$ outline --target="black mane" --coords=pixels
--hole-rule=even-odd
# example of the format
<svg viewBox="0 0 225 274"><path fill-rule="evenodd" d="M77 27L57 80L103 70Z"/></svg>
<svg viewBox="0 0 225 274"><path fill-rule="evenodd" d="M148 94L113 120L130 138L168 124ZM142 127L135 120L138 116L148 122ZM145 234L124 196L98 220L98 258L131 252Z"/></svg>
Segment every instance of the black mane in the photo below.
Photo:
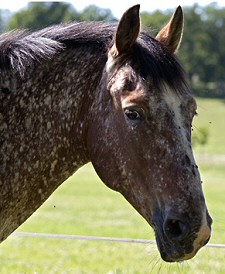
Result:
<svg viewBox="0 0 225 274"><path fill-rule="evenodd" d="M38 62L49 59L68 48L79 46L93 46L101 52L106 52L111 45L116 28L116 24L105 23L101 22L92 22L88 23L83 22L79 23L63 24L49 27L33 32L22 30L14 31L0 35L0 70L7 69L12 69L18 72L22 78L27 68ZM149 74L154 81L154 84L158 87L164 82L177 91L182 90L187 87L185 74L181 66L174 55L153 38L144 33L141 33L134 49L130 56L131 61L134 66L138 66L143 77L146 78Z"/></svg>
<svg viewBox="0 0 225 274"><path fill-rule="evenodd" d="M56 54L68 47L74 47L77 45L89 45L94 44L98 47L101 48L111 41L113 36L114 28L108 24L100 22L85 23L80 23L63 24L48 27L38 31L32 32L25 30L16 30L0 35L0 69L12 69L18 72L22 76L24 75L26 68L42 60L51 59Z"/></svg>

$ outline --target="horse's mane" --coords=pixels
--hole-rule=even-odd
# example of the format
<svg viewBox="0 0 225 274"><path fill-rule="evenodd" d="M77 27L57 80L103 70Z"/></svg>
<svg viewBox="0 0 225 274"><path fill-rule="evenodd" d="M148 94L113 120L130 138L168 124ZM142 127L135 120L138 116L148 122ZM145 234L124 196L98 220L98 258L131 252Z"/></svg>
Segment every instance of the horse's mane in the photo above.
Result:
<svg viewBox="0 0 225 274"><path fill-rule="evenodd" d="M67 48L73 48L82 45L95 47L100 52L105 52L112 43L114 32L115 34L116 24L105 23L101 22L81 22L75 23L55 25L41 30L32 32L25 30L16 30L0 35L0 69L12 69L17 71L22 78L27 68L40 61L50 59ZM130 57L131 62L135 65L140 67L144 78L150 74L158 87L162 81L170 86L175 90L182 90L187 86L185 78L185 74L181 66L174 55L172 54L158 42L155 39L144 33L141 33L135 48Z"/></svg>
<svg viewBox="0 0 225 274"><path fill-rule="evenodd" d="M45 59L51 59L56 54L62 51L67 47L74 46L80 44L94 44L99 46L99 48L108 41L112 40L112 36L113 30L109 28L109 24L99 22L89 23L85 23L81 23L61 24L45 28L41 30L33 32L26 30L14 30L4 34L0 35L0 69L12 69L18 72L22 76L24 75L26 68L31 66L35 63Z"/></svg>
<svg viewBox="0 0 225 274"><path fill-rule="evenodd" d="M22 76L23 76L27 66L30 66L36 62L42 59L50 59L56 53L62 50L64 46L60 42L44 37L39 37L25 30L16 30L4 34L0 36L0 69L12 69L18 72Z"/></svg>

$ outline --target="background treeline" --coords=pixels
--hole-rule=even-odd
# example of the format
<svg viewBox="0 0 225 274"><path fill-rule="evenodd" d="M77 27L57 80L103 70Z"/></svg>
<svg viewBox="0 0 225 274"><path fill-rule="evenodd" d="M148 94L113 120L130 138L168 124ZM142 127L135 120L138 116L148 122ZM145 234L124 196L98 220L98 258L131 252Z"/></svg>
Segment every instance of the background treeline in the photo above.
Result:
<svg viewBox="0 0 225 274"><path fill-rule="evenodd" d="M207 6L203 7L196 4L190 7L184 7L185 19L185 28L182 45L179 51L179 57L185 68L188 72L193 91L196 95L204 97L214 97L225 98L225 8L218 7L215 2ZM60 2L31 2L26 8L13 14L6 10L0 10L0 33L11 29L20 28L38 29L50 25L63 22L69 22L74 20L79 21L89 21L96 20L117 21L110 9L103 9L93 5L86 7L83 11L79 12L70 3ZM148 29L154 36L158 31L169 19L173 10L166 11L156 11L152 13L142 12L142 27Z"/></svg>

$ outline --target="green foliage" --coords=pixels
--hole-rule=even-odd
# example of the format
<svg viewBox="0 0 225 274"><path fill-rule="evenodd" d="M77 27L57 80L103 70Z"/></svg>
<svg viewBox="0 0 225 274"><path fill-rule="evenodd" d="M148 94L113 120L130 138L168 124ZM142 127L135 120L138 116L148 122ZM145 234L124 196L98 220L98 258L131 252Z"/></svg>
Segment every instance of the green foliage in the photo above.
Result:
<svg viewBox="0 0 225 274"><path fill-rule="evenodd" d="M162 26L163 26L169 21L171 14L166 14L160 11L157 11L151 14L150 14L147 12L142 12L141 15L141 19L142 25L147 32L150 32L151 35L155 36L160 30Z"/></svg>
<svg viewBox="0 0 225 274"><path fill-rule="evenodd" d="M22 28L35 29L39 29L50 25L73 20L79 15L74 8L69 4L61 2L30 2L27 9L22 10L18 12L12 16L8 23L8 29Z"/></svg>
<svg viewBox="0 0 225 274"><path fill-rule="evenodd" d="M116 21L116 20L112 13L110 9L104 9L100 8L95 5L90 5L83 10L80 15L80 20L83 21Z"/></svg>
<svg viewBox="0 0 225 274"><path fill-rule="evenodd" d="M215 3L205 7L202 7L196 4L192 7L185 9L185 29L182 44L179 55L189 74L192 83L194 83L194 79L204 83L217 83L224 82L225 68L225 46L224 48L225 40L225 8L218 8Z"/></svg>
<svg viewBox="0 0 225 274"><path fill-rule="evenodd" d="M71 4L62 2L30 2L27 9L23 9L12 16L9 21L7 27L9 29L23 28L32 29L39 29L47 26L64 22L79 21L100 21L104 20L109 21L114 21L115 19L109 9L101 9L94 5L87 6L81 13L77 12Z"/></svg>

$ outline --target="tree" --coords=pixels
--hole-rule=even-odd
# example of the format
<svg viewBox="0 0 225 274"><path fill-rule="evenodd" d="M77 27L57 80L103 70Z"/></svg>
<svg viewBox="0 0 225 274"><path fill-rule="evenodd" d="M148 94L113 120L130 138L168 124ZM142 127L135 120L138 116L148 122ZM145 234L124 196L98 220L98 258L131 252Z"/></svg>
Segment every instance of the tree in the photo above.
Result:
<svg viewBox="0 0 225 274"><path fill-rule="evenodd" d="M193 88L200 95L214 96L221 91L219 91L218 86L224 86L224 82L225 68L225 50L224 46L225 42L225 9L220 8L219 9L215 3L204 7L202 7L197 4L190 8L185 8L185 30L183 38L182 46L179 53L180 58L189 74Z"/></svg>
<svg viewBox="0 0 225 274"><path fill-rule="evenodd" d="M101 20L110 21L114 21L116 20L109 9L101 9L94 5L91 5L86 8L80 13L77 12L73 6L67 3L59 2L31 2L28 4L28 8L18 12L12 16L8 24L8 29L25 28L34 30L36 29L40 29L47 26L64 22L68 22L76 20L77 21L103 21Z"/></svg>
<svg viewBox="0 0 225 274"><path fill-rule="evenodd" d="M106 9L100 8L95 5L91 5L87 7L81 12L80 19L82 21L116 21L116 19L113 15L110 9Z"/></svg>
<svg viewBox="0 0 225 274"><path fill-rule="evenodd" d="M144 12L141 13L141 18L142 24L145 30L154 36L160 31L161 27L162 27L168 22L172 12L168 12L164 13L160 11L156 11L152 13Z"/></svg>
<svg viewBox="0 0 225 274"><path fill-rule="evenodd" d="M70 4L61 2L31 2L28 4L28 8L18 12L12 16L8 24L8 29L22 28L35 29L39 29L53 24L57 24L62 22L71 21L77 19L79 20L80 18L78 13Z"/></svg>

